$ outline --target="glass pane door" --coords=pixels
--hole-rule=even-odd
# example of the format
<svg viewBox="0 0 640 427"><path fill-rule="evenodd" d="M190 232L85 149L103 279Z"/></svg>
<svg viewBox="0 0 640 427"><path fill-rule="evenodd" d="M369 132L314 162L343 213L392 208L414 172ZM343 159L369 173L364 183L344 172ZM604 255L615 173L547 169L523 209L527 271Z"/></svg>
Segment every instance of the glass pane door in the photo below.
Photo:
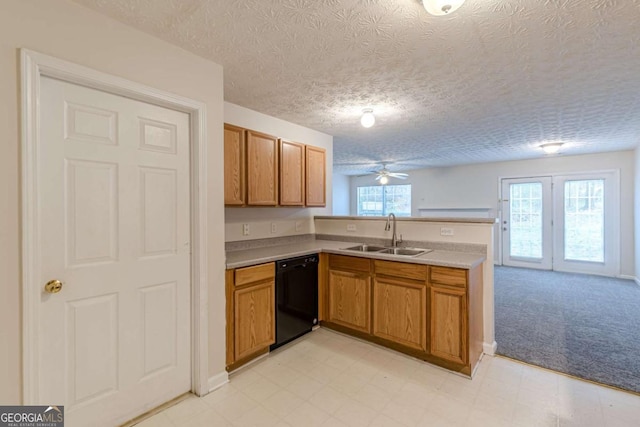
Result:
<svg viewBox="0 0 640 427"><path fill-rule="evenodd" d="M502 219L503 253L503 264L508 265L544 269L551 269L551 177L537 177L522 179L505 179L502 183L503 206Z"/></svg>
<svg viewBox="0 0 640 427"><path fill-rule="evenodd" d="M619 177L617 172L601 172L587 175L570 175L554 177L556 211L554 214L556 234L554 252L554 269L561 271L615 275L619 273L619 238Z"/></svg>
<svg viewBox="0 0 640 427"><path fill-rule="evenodd" d="M577 180L565 181L564 186L564 260L571 260L604 263L604 179L598 179L594 180Z"/></svg>

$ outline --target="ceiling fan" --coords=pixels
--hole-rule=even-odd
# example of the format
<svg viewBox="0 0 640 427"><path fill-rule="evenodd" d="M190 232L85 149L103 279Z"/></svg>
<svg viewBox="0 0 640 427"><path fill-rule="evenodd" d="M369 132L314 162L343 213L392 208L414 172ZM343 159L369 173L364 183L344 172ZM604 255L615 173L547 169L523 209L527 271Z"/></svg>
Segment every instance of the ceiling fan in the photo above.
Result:
<svg viewBox="0 0 640 427"><path fill-rule="evenodd" d="M386 164L382 163L382 169L375 171L371 171L377 175L375 179L377 181L384 185L384 184L388 183L389 178L392 177L392 178L405 179L409 176L405 173L396 172L392 172L387 169Z"/></svg>

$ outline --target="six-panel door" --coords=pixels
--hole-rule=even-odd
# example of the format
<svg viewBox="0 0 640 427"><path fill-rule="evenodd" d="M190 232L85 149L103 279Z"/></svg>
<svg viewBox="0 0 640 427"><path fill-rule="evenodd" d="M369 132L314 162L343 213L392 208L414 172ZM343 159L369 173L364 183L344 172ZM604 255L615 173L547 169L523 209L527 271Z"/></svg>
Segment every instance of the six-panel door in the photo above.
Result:
<svg viewBox="0 0 640 427"><path fill-rule="evenodd" d="M65 406L65 417L69 425L118 425L189 390L191 386L190 279L189 116L184 113L48 78L42 78L40 119L42 140L38 148L38 211L41 271L37 272L43 286L48 280L59 279L64 284L57 294L39 293L39 351L33 355L39 362L38 403L56 403Z"/></svg>

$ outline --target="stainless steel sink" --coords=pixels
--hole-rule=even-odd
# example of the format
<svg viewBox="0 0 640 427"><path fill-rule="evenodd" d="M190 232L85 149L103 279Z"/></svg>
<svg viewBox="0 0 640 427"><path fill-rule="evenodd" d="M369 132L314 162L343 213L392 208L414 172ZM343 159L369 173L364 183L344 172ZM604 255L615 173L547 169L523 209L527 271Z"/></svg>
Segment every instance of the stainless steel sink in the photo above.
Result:
<svg viewBox="0 0 640 427"><path fill-rule="evenodd" d="M385 248L385 247L362 244L360 245L354 246L352 247L344 248L344 250L348 250L364 252L379 252L386 249Z"/></svg>
<svg viewBox="0 0 640 427"><path fill-rule="evenodd" d="M403 256L407 257L418 256L432 251L432 249L414 248L386 247L377 246L371 245L361 244L353 247L343 248L343 250L357 251L362 252L372 252L376 253Z"/></svg>
<svg viewBox="0 0 640 427"><path fill-rule="evenodd" d="M405 256L411 257L412 256L418 256L431 251L430 249L410 248L401 248L395 247L397 248L388 248L378 252L382 254L387 254Z"/></svg>

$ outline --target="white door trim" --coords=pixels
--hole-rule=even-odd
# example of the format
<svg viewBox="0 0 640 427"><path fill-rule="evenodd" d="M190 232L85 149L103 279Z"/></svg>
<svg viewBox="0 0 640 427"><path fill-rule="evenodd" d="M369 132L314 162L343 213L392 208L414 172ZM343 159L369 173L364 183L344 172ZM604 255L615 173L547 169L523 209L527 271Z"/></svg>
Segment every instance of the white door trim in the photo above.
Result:
<svg viewBox="0 0 640 427"><path fill-rule="evenodd" d="M612 175L613 183L613 194L615 201L610 214L613 219L612 228L610 232L614 235L613 240L619 242L614 246L610 246L614 259L612 265L611 272L605 275L613 277L620 277L621 254L620 205L621 196L620 191L620 169L597 169L595 170L542 173L538 175L526 174L521 175L517 174L505 176L498 176L498 199L500 227L498 229L499 265L503 265L503 257L505 249L503 243L504 240L502 227L504 219L503 201L507 196L503 194L502 187L502 181L506 179L515 179L526 178L531 179L543 176L550 176L554 180L564 177L570 178L586 175ZM552 216L555 216L558 209L554 199ZM584 271L564 270L557 270L560 271L585 273ZM556 250L555 236L554 238L554 253ZM599 274L604 275L600 273L588 273L591 274Z"/></svg>
<svg viewBox="0 0 640 427"><path fill-rule="evenodd" d="M190 117L190 134L191 238L192 245L191 262L191 326L192 392L200 396L209 393L208 374L208 355L207 256L206 235L207 204L206 181L207 174L206 155L206 104L172 94L26 49L21 49L21 133L22 181L21 186L22 202L21 231L22 243L23 381L23 405L36 404L38 400L38 386L40 376L38 370L39 339L38 335L39 307L38 303L44 280L39 275L39 258L40 248L37 211L37 148L40 141L39 125L40 79L45 76L187 113Z"/></svg>

